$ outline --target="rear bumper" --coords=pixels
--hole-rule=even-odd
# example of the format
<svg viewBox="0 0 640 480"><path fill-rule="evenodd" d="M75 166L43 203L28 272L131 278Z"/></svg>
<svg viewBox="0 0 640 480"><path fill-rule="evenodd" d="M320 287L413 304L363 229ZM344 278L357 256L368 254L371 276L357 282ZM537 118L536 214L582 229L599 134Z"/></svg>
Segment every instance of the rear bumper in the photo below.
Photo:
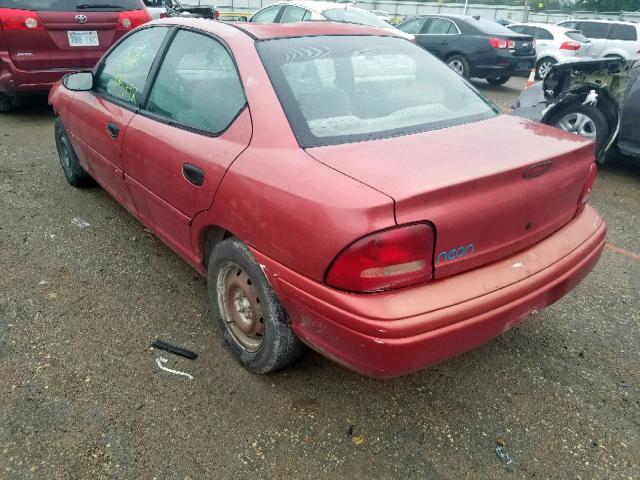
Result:
<svg viewBox="0 0 640 480"><path fill-rule="evenodd" d="M471 76L483 78L496 77L505 75L510 76L518 76L525 77L529 76L531 69L534 68L536 61L536 55L515 57L509 54L495 54L495 58L490 63L486 62L482 62L472 67Z"/></svg>
<svg viewBox="0 0 640 480"><path fill-rule="evenodd" d="M55 82L67 74L80 70L86 70L87 67L81 68L76 68L45 70L37 70L27 71L18 69L14 64L7 52L0 52L0 94L13 95L47 93Z"/></svg>
<svg viewBox="0 0 640 480"><path fill-rule="evenodd" d="M536 312L558 300L579 283L596 264L605 245L606 225L593 209L587 207L584 212L556 233L526 250L490 265L416 287L381 294L365 295L350 294L334 290L291 271L258 252L253 252L269 278L291 319L293 328L301 340L328 357L352 369L373 377L395 377L421 369L473 348L505 332Z"/></svg>

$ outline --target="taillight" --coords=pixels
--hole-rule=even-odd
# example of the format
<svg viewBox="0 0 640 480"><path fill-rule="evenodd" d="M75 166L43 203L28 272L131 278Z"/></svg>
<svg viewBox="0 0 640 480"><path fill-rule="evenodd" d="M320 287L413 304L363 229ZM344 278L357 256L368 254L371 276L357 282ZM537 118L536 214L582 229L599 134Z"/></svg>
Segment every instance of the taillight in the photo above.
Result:
<svg viewBox="0 0 640 480"><path fill-rule="evenodd" d="M34 12L27 10L18 10L14 9L0 8L0 29L7 30L21 30L25 31L34 30L43 30L44 28L37 14Z"/></svg>
<svg viewBox="0 0 640 480"><path fill-rule="evenodd" d="M434 241L433 229L428 224L414 224L371 234L353 243L337 256L330 267L325 279L329 286L343 290L354 292L376 292L400 288L429 281L432 277L432 260Z"/></svg>
<svg viewBox="0 0 640 480"><path fill-rule="evenodd" d="M163 19L164 18L170 18L170 16L168 12L164 11L165 12L161 12L159 18Z"/></svg>
<svg viewBox="0 0 640 480"><path fill-rule="evenodd" d="M582 212L588 202L590 195L592 191L597 174L597 167L595 163L591 163L590 169L584 186L581 192L579 199L576 215Z"/></svg>
<svg viewBox="0 0 640 480"><path fill-rule="evenodd" d="M151 17L146 10L136 10L121 12L118 19L118 30L131 30L151 20Z"/></svg>
<svg viewBox="0 0 640 480"><path fill-rule="evenodd" d="M578 42L572 41L566 41L561 44L560 49L574 51L576 51L580 49L582 45Z"/></svg>
<svg viewBox="0 0 640 480"><path fill-rule="evenodd" d="M495 37L489 37L489 41L491 45L494 49L515 49L515 41L513 40L504 39Z"/></svg>
<svg viewBox="0 0 640 480"><path fill-rule="evenodd" d="M215 9L213 11L213 19L215 20L219 20L220 16L220 14L219 10Z"/></svg>

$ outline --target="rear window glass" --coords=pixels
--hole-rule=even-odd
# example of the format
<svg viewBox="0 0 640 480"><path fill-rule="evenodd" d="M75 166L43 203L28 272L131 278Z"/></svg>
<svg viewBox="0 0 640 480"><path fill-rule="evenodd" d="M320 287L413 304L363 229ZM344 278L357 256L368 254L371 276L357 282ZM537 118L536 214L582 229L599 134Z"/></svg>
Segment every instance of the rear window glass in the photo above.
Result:
<svg viewBox="0 0 640 480"><path fill-rule="evenodd" d="M577 31L569 31L565 33L567 37L575 41L577 41L583 43L590 43L589 39L579 32Z"/></svg>
<svg viewBox="0 0 640 480"><path fill-rule="evenodd" d="M142 0L0 0L0 8L8 8L41 11L114 11L143 9L144 5Z"/></svg>
<svg viewBox="0 0 640 480"><path fill-rule="evenodd" d="M492 20L486 19L481 17L477 18L473 17L464 17L464 20L470 25L483 32L487 34L504 35L511 35L514 33L507 28L499 24Z"/></svg>
<svg viewBox="0 0 640 480"><path fill-rule="evenodd" d="M605 39L607 38L610 25L606 23L590 22L581 22L578 27L578 28L586 37L596 39Z"/></svg>
<svg viewBox="0 0 640 480"><path fill-rule="evenodd" d="M304 147L344 143L414 133L494 117L498 109L444 64L415 44L400 38L363 36L335 36L281 39L258 42L258 50L299 144Z"/></svg>
<svg viewBox="0 0 640 480"><path fill-rule="evenodd" d="M636 27L631 25L619 24L613 24L609 35L609 39L615 40L632 41L637 41L637 32Z"/></svg>
<svg viewBox="0 0 640 480"><path fill-rule="evenodd" d="M335 8L322 11L322 15L329 20L346 23L351 23L384 28L391 28L390 24L385 22L377 16L370 12L357 8Z"/></svg>

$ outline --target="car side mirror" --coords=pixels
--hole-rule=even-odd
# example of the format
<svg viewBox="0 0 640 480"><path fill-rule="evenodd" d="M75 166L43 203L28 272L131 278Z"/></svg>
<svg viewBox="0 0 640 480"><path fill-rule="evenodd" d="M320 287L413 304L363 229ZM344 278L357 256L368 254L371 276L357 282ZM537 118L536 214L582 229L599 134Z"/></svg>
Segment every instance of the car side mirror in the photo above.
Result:
<svg viewBox="0 0 640 480"><path fill-rule="evenodd" d="M92 90L94 77L92 72L88 71L83 71L85 72L80 72L69 74L63 77L63 82L64 87L72 91L88 91Z"/></svg>

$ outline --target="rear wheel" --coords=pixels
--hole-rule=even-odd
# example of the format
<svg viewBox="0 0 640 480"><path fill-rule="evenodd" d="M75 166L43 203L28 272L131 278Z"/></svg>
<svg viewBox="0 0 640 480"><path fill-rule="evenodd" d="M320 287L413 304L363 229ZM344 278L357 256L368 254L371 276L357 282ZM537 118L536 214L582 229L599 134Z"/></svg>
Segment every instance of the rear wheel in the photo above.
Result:
<svg viewBox="0 0 640 480"><path fill-rule="evenodd" d="M2 95L0 95L0 113L6 113L10 112L13 108L14 107L14 103L13 98Z"/></svg>
<svg viewBox="0 0 640 480"><path fill-rule="evenodd" d="M551 69L557 62L555 59L548 57L544 57L537 62L536 68L535 75L537 79L544 79Z"/></svg>
<svg viewBox="0 0 640 480"><path fill-rule="evenodd" d="M560 109L558 112L554 113L547 123L557 127L565 131L577 134L593 140L596 144L596 156L599 163L603 163L605 157L603 150L610 133L610 128L607 120L604 114L597 108L590 105L583 105L580 103L572 103Z"/></svg>
<svg viewBox="0 0 640 480"><path fill-rule="evenodd" d="M213 319L222 333L226 344L239 362L246 368L254 373L263 374L280 369L297 359L304 350L304 346L293 331L285 311L262 270L244 243L234 238L229 238L216 245L210 257L208 269L208 290Z"/></svg>
<svg viewBox="0 0 640 480"><path fill-rule="evenodd" d="M464 56L460 55L453 55L446 60L446 65L464 78L468 79L470 76L470 68L468 62Z"/></svg>
<svg viewBox="0 0 640 480"><path fill-rule="evenodd" d="M511 77L504 75L503 76L495 77L491 77L486 79L489 84L492 85L502 85L509 81Z"/></svg>
<svg viewBox="0 0 640 480"><path fill-rule="evenodd" d="M71 144L61 119L58 117L55 121L54 128L56 145L63 172L68 183L75 187L83 187L93 183L91 178L81 165L77 156Z"/></svg>

